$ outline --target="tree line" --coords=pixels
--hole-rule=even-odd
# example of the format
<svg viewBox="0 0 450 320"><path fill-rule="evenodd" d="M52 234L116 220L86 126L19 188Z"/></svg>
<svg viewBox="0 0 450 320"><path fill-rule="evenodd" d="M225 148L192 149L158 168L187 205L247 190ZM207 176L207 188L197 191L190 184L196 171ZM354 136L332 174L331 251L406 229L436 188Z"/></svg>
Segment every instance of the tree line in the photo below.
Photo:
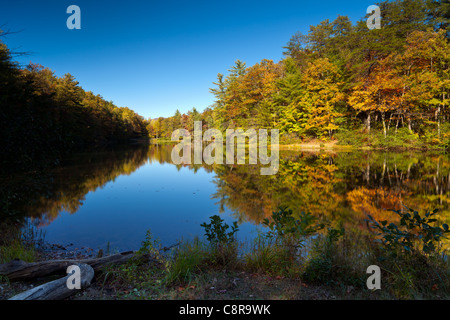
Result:
<svg viewBox="0 0 450 320"><path fill-rule="evenodd" d="M355 144L358 135L367 140L370 136L377 136L383 142L398 137L418 141L422 141L423 145L450 146L449 103L450 79L449 67L450 59L449 34L450 4L448 0L398 0L379 3L382 16L382 29L369 30L366 24L367 16L354 24L345 16L339 16L333 21L326 20L310 28L307 34L296 33L284 48L284 58L278 63L265 59L249 68L240 60L225 74L219 73L210 91L215 97L215 103L200 113L195 109L183 115L178 110L173 117L150 120L147 127L150 137L170 139L173 130L178 128L193 129L193 121L203 121L204 129L213 128L225 130L231 128L279 128L282 141L302 141L306 139L317 139L324 140L337 139L349 144Z"/></svg>
<svg viewBox="0 0 450 320"><path fill-rule="evenodd" d="M0 40L0 134L2 145L1 165L6 170L18 169L16 170L28 169L30 165L58 162L63 154L73 151L85 150L89 148L123 142L135 137L147 136L146 120L129 108L116 106L113 102L107 101L99 95L84 90L70 73L58 78L52 70L43 66L30 63L27 67L22 67L12 59L14 54Z"/></svg>

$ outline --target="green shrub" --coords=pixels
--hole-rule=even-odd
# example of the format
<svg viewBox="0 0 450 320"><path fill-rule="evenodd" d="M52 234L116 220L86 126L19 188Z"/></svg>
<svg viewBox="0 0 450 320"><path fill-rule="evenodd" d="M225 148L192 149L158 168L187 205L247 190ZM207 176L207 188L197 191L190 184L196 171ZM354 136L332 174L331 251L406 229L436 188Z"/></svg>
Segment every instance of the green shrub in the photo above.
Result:
<svg viewBox="0 0 450 320"><path fill-rule="evenodd" d="M279 139L280 144L288 144L286 145L293 144L298 144L303 142L302 138L300 138L297 134L293 133L285 133L285 132L280 135Z"/></svg>
<svg viewBox="0 0 450 320"><path fill-rule="evenodd" d="M370 140L370 135L362 131L353 130L349 130L342 128L335 134L335 137L338 141L337 145L349 145L353 146L360 147L364 145L369 145L370 143L369 138Z"/></svg>
<svg viewBox="0 0 450 320"><path fill-rule="evenodd" d="M273 212L271 221L267 218L263 220L263 224L270 230L266 233L266 237L274 240L288 246L302 247L305 237L315 234L320 230L324 228L324 224L317 224L316 219L311 213L299 212L299 218L295 218L291 209L281 206L277 212Z"/></svg>
<svg viewBox="0 0 450 320"><path fill-rule="evenodd" d="M437 253L440 247L441 242L444 235L450 233L449 226L443 223L442 227L430 225L438 221L434 217L438 211L437 209L432 212L427 211L423 217L416 211L408 207L406 213L399 210L391 210L400 216L400 226L386 221L377 222L372 216L368 215L370 225L379 231L378 235L384 247L391 251L401 248L404 252L409 253L417 251L427 254Z"/></svg>
<svg viewBox="0 0 450 320"><path fill-rule="evenodd" d="M0 242L0 263L5 263L15 259L19 259L30 263L36 259L36 248L42 244L46 233L38 229L28 221L23 225L17 225L11 227L3 225L0 231L2 235L2 238Z"/></svg>
<svg viewBox="0 0 450 320"><path fill-rule="evenodd" d="M324 284L329 284L335 280L339 280L343 277L337 271L338 268L342 268L342 265L338 266L336 262L337 250L337 243L341 237L343 237L345 230L343 229L337 229L329 228L327 234L319 236L315 239L309 253L309 258L306 264L302 278L308 282Z"/></svg>
<svg viewBox="0 0 450 320"><path fill-rule="evenodd" d="M294 276L300 274L300 266L296 264L295 260L291 253L290 249L280 245L268 242L266 239L257 239L253 248L244 256L246 269L252 272L259 272L271 275L286 276Z"/></svg>
<svg viewBox="0 0 450 320"><path fill-rule="evenodd" d="M205 235L210 245L210 252L208 259L210 264L215 265L227 266L232 265L236 266L238 262L238 252L236 234L239 230L236 220L232 225L230 230L230 226L223 221L218 215L210 216L210 223L208 224L204 223L200 225L205 229Z"/></svg>
<svg viewBox="0 0 450 320"><path fill-rule="evenodd" d="M224 245L230 244L236 241L235 235L237 231L239 231L238 227L237 222L233 222L230 233L228 231L229 227L218 215L210 216L211 222L210 224L202 223L201 225L205 230L205 234L208 240L213 246Z"/></svg>
<svg viewBox="0 0 450 320"><path fill-rule="evenodd" d="M397 133L394 128L390 130L385 137L383 132L379 131L375 133L375 138L372 144L373 147L378 148L390 149L407 148L421 147L421 143L418 141L419 137L418 134L412 133L405 127L397 129Z"/></svg>
<svg viewBox="0 0 450 320"><path fill-rule="evenodd" d="M419 141L419 135L415 133L411 133L408 128L404 127L397 129L391 128L387 133L385 138L383 131L372 129L370 133L368 133L364 130L351 130L341 129L334 135L338 141L338 145L350 145L358 147L366 146L381 149L394 149L417 148L422 148L427 141Z"/></svg>
<svg viewBox="0 0 450 320"><path fill-rule="evenodd" d="M153 239L153 237L150 228L146 233L145 238L141 245L140 249L137 251L135 257L132 259L137 263L146 261L150 257L155 260L160 262L164 261L161 255L161 245L159 239ZM108 245L109 248L109 242Z"/></svg>
<svg viewBox="0 0 450 320"><path fill-rule="evenodd" d="M0 264L8 262L15 259L19 259L28 262L33 262L36 257L36 253L34 248L25 245L20 241L14 241L8 245L0 246Z"/></svg>
<svg viewBox="0 0 450 320"><path fill-rule="evenodd" d="M205 263L209 254L208 248L205 248L199 240L195 239L192 243L183 243L181 247L176 250L174 256L169 265L167 270L167 274L165 280L168 284L179 283L189 283L195 273L201 270L201 268Z"/></svg>
<svg viewBox="0 0 450 320"><path fill-rule="evenodd" d="M407 208L405 212L392 210L400 216L400 224L390 223L386 221L377 221L370 216L368 220L369 224L378 231L377 240L381 245L380 253L376 252L377 263L386 273L385 282L390 283L390 289L396 297L419 299L438 296L447 296L450 289L450 264L447 253L443 248L443 240L450 231L448 225L434 226L439 220L435 218L437 210L426 212L422 215L412 209Z"/></svg>
<svg viewBox="0 0 450 320"><path fill-rule="evenodd" d="M291 276L298 276L301 272L301 249L305 247L305 240L310 236L314 235L325 226L322 224L318 224L315 217L309 213L300 212L297 219L291 210L285 207L280 207L278 211L272 213L271 219L264 219L263 223L269 230L262 234L255 242L254 246L250 252L245 255L245 265L251 270L257 272L262 272L274 275Z"/></svg>

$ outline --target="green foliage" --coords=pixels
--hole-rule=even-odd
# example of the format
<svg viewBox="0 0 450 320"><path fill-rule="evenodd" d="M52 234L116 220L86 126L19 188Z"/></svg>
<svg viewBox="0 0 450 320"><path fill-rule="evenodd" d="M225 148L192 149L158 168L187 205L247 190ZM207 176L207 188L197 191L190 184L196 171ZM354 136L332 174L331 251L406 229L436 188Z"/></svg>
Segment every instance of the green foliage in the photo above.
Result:
<svg viewBox="0 0 450 320"><path fill-rule="evenodd" d="M280 207L278 211L272 213L271 219L264 219L263 224L269 229L265 233L261 234L255 242L252 250L245 255L245 263L246 267L255 272L262 272L273 275L292 277L298 277L301 273L301 260L302 255L300 249L305 247L304 241L310 236L315 235L324 228L324 224L317 224L315 217L308 213L301 212L298 216L298 218L294 217L292 210L285 207Z"/></svg>
<svg viewBox="0 0 450 320"><path fill-rule="evenodd" d="M135 260L139 261L140 260L144 260L149 257L151 257L156 260L161 262L162 260L161 253L161 245L159 240L157 239L153 239L153 237L150 229L146 231L145 239L142 242L141 246L137 252L136 251L136 256Z"/></svg>
<svg viewBox="0 0 450 320"><path fill-rule="evenodd" d="M324 228L324 224L317 224L316 219L311 213L300 212L298 218L294 217L292 210L285 207L280 207L278 211L272 213L272 220L264 219L263 224L270 229L266 234L266 237L270 239L281 240L282 243L290 243L294 242L296 246L303 247L303 241L305 237L312 235Z"/></svg>
<svg viewBox="0 0 450 320"><path fill-rule="evenodd" d="M109 265L102 268L101 272L98 276L100 286L116 291L117 298L122 299L151 299L155 294L159 294L164 286L163 283L163 279L165 275L165 265L154 261L143 263L143 261L133 260L129 260L127 263L119 265Z"/></svg>
<svg viewBox="0 0 450 320"><path fill-rule="evenodd" d="M377 242L381 242L381 246L373 247L371 253L376 260L376 264L386 271L386 276L384 281L390 284L390 290L394 296L401 298L420 299L443 294L445 296L449 289L450 269L447 252L443 248L443 240L449 232L449 227L446 223L441 226L433 226L439 221L436 217L437 211L427 211L422 215L412 209L407 208L404 212L400 210L393 210L400 218L399 223L390 223L386 220L378 221L369 216L368 223L379 232Z"/></svg>
<svg viewBox="0 0 450 320"><path fill-rule="evenodd" d="M36 227L28 221L27 221L24 226L20 228L17 226L2 226L2 229L5 228L9 230L1 230L2 237L0 239L0 264L8 262L15 259L19 259L28 262L33 262L37 257L37 253L36 249L44 242L45 233L41 231L38 231Z"/></svg>
<svg viewBox="0 0 450 320"><path fill-rule="evenodd" d="M160 251L161 247L159 240L153 239L153 237L150 229L146 231L145 240L143 240L140 248L137 252L137 254L143 255L150 254Z"/></svg>
<svg viewBox="0 0 450 320"><path fill-rule="evenodd" d="M422 143L418 142L419 135L412 133L406 128L400 128L397 130L391 128L385 138L384 133L378 130L373 130L369 133L362 131L341 129L336 133L335 138L339 141L338 145L350 145L358 147L362 147L365 146L380 149L404 149L419 148L424 147ZM435 135L434 131L433 135Z"/></svg>
<svg viewBox="0 0 450 320"><path fill-rule="evenodd" d="M396 133L393 129L385 138L383 133L379 132L375 134L371 146L376 148L391 149L405 149L409 148L420 147L421 145L417 143L419 136L420 135L412 133L406 128L399 128Z"/></svg>
<svg viewBox="0 0 450 320"><path fill-rule="evenodd" d="M407 207L405 213L401 210L391 210L400 216L400 226L394 223L390 223L385 220L379 222L369 215L368 216L370 225L379 231L378 236L381 236L381 242L389 251L394 251L400 248L407 253L412 253L415 251L423 252L425 254L433 254L438 253L442 239L445 238L444 235L450 233L449 226L443 223L442 227L431 225L439 220L434 217L438 211L437 209L432 212L427 211L423 217L416 211Z"/></svg>
<svg viewBox="0 0 450 320"><path fill-rule="evenodd" d="M352 269L353 262L349 261L349 259L342 259L340 254L342 243L341 241L345 234L345 230L342 228L340 229L328 228L326 235L319 235L314 241L312 247L309 252L304 271L301 278L311 283L316 283L329 285L332 284L347 284L356 285L361 283L360 277L356 276L354 271Z"/></svg>
<svg viewBox="0 0 450 320"><path fill-rule="evenodd" d="M254 247L248 252L244 256L246 270L247 269L252 272L258 272L266 274L273 275L292 277L298 276L300 273L300 266L295 260L290 249L284 246L268 242L266 238L259 238L255 240Z"/></svg>
<svg viewBox="0 0 450 320"><path fill-rule="evenodd" d="M167 270L167 274L164 281L168 284L183 283L189 283L192 279L195 273L199 272L204 265L209 255L209 251L197 238L191 243L183 243L180 248L177 249L172 260L169 264Z"/></svg>
<svg viewBox="0 0 450 320"><path fill-rule="evenodd" d="M36 251L31 247L25 245L20 241L14 241L7 245L0 246L0 264L9 262L15 259L19 259L27 262L31 262L35 261L36 257Z"/></svg>
<svg viewBox="0 0 450 320"><path fill-rule="evenodd" d="M231 229L228 233L229 225L223 222L225 221L218 216L219 215L215 215L210 217L210 224L202 223L201 225L205 230L205 235L210 243L215 247L222 245L226 245L234 243L236 241L235 234L239 229L236 221L231 225Z"/></svg>
<svg viewBox="0 0 450 320"><path fill-rule="evenodd" d="M339 146L340 145L348 145L360 147L364 145L372 145L369 141L370 138L371 140L371 135L353 130L349 130L341 127L335 135L335 137L338 141Z"/></svg>
<svg viewBox="0 0 450 320"><path fill-rule="evenodd" d="M205 235L209 243L209 248L210 250L207 259L209 264L219 266L223 266L238 265L238 251L236 234L239 229L236 221L234 221L229 232L230 226L223 221L218 215L210 216L211 223L208 224L204 223L200 225L205 229Z"/></svg>

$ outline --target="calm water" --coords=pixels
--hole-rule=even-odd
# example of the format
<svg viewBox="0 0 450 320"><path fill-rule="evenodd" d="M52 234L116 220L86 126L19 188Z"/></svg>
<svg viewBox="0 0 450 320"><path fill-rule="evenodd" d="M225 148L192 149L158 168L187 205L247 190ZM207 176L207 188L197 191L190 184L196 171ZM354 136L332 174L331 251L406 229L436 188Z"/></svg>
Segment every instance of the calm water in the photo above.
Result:
<svg viewBox="0 0 450 320"><path fill-rule="evenodd" d="M37 179L22 175L14 178L8 190L22 195L20 202L10 206L18 212L30 217L34 224L46 232L46 240L64 245L87 246L95 249L105 248L108 242L113 249L121 250L138 249L148 229L165 245L175 244L179 239L191 239L195 236L204 236L200 224L209 220L210 215L220 214L229 224L236 219L240 222L239 240L253 239L262 228L259 223L280 205L288 206L295 211L309 211L335 225L343 225L349 228L363 228L367 213L377 217L393 217L387 209L399 209L404 205L421 210L439 208L445 217L449 218L450 163L448 155L431 153L343 152L285 151L280 153L280 170L276 176L261 176L258 166L203 165L177 166L170 162L171 145L156 146L152 145L105 152L78 154L67 158L59 168L45 173Z"/></svg>

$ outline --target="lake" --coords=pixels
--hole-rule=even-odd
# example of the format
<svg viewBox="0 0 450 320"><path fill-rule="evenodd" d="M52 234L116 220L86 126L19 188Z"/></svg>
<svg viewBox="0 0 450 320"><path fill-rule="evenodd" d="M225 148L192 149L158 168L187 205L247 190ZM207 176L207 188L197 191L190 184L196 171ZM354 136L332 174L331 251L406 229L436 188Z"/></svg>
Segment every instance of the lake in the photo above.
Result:
<svg viewBox="0 0 450 320"><path fill-rule="evenodd" d="M209 221L210 216L218 214L230 225L234 220L239 222L238 240L247 241L254 239L263 228L260 223L280 206L290 207L294 212L310 212L333 226L344 226L348 228L365 228L365 220L368 213L377 218L395 218L390 209L401 209L404 205L420 211L437 208L445 218L449 219L450 162L447 154L416 152L354 151L348 152L318 150L280 151L280 168L275 176L261 176L259 165L174 165L171 161L172 145L149 145L70 155L56 168L37 175L23 174L10 177L3 185L8 192L8 210L19 216L25 216L39 229L45 231L45 237L48 242L96 249L109 247L115 250L134 250L139 248L147 230L166 247L182 239L190 240L196 236L203 237L203 229L199 224Z"/></svg>

